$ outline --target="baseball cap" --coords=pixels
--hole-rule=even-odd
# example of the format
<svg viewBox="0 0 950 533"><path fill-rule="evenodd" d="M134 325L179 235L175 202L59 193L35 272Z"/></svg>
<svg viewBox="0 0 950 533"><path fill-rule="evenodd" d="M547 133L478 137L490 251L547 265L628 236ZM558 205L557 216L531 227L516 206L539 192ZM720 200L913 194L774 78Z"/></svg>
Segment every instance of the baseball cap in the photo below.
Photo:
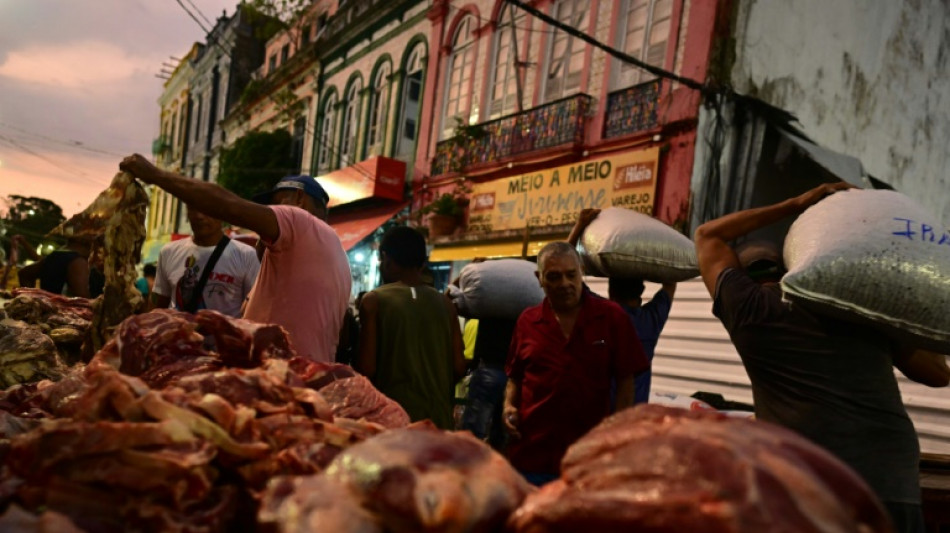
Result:
<svg viewBox="0 0 950 533"><path fill-rule="evenodd" d="M274 193L283 190L302 190L311 197L325 206L329 203L329 195L313 176L306 175L298 175L294 176L288 176L281 179L272 190L259 194L254 197L255 202L260 203L269 204Z"/></svg>

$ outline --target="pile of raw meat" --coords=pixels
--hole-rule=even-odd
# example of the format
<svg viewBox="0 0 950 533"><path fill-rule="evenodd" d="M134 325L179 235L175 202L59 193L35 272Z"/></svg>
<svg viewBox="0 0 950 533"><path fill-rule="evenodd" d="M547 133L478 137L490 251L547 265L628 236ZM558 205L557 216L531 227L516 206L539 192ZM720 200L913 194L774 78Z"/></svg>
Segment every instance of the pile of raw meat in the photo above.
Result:
<svg viewBox="0 0 950 533"><path fill-rule="evenodd" d="M562 462L562 477L529 496L509 521L510 530L517 533L604 532L686 532L867 533L892 531L882 506L864 482L856 474L825 451L789 430L765 423L728 417L713 411L690 411L654 405L642 405L619 413L607 419L569 448Z"/></svg>
<svg viewBox="0 0 950 533"><path fill-rule="evenodd" d="M11 387L0 395L0 506L8 510L0 520L2 531L39 531L49 527L90 531L219 531L265 529L281 531L491 531L502 525L528 492L528 486L501 456L467 434L450 434L421 423L410 427L407 413L346 366L318 364L296 357L283 328L228 318L209 310L194 315L162 309L128 318L116 330L116 335L88 364L72 366L63 379ZM326 486L328 491L312 493L310 488ZM328 515L344 521L339 526Z"/></svg>
<svg viewBox="0 0 950 533"><path fill-rule="evenodd" d="M93 314L90 300L79 298L68 298L37 289L15 289L2 312L4 316L0 322L0 385L4 388L21 383L28 383L46 379L61 379L69 365L80 359L80 349L90 327Z"/></svg>

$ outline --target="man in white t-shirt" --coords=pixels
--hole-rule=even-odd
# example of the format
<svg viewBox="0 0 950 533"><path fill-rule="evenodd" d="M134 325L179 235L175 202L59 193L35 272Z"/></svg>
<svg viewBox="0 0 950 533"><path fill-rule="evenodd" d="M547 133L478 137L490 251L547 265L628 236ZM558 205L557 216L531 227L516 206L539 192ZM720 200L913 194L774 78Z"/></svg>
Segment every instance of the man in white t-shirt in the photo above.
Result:
<svg viewBox="0 0 950 533"><path fill-rule="evenodd" d="M187 216L193 232L193 237L172 242L164 246L160 252L153 290L153 303L155 308L172 308L186 310L207 264L219 242L224 238L221 221L188 207ZM254 285L260 266L254 247L230 239L208 276L195 309L211 309L233 317L240 317L242 304Z"/></svg>

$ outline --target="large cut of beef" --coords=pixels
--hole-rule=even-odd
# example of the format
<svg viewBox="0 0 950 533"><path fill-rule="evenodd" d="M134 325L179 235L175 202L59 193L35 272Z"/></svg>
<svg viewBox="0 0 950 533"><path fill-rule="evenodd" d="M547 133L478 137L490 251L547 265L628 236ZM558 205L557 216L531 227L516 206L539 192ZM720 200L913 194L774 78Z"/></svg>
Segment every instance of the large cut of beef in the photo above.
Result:
<svg viewBox="0 0 950 533"><path fill-rule="evenodd" d="M37 327L54 342L61 358L67 364L76 363L80 358L80 348L89 331L93 315L91 301L83 298L70 298L38 289L26 288L18 288L13 291L12 298L3 309L8 318L22 321Z"/></svg>
<svg viewBox="0 0 950 533"><path fill-rule="evenodd" d="M712 411L690 411L654 405L643 405L623 411L605 420L569 448L562 462L562 477L530 496L509 520L510 529L517 533L551 533L585 531L609 532L689 532L862 533L885 532L892 530L882 507L866 484L852 471L828 453L789 430L761 422L732 418Z"/></svg>
<svg viewBox="0 0 950 533"><path fill-rule="evenodd" d="M313 477L277 478L268 485L259 514L259 522L265 529L282 532L385 533L419 532L462 533L494 532L502 528L508 516L522 501L532 488L499 454L469 434L444 432L429 425L419 424L407 428L390 430L346 449L328 466L324 473Z"/></svg>
<svg viewBox="0 0 950 533"><path fill-rule="evenodd" d="M92 329L83 350L87 360L101 348L111 336L114 327L141 308L144 301L141 294L133 285L138 277L136 267L145 238L145 215L149 200L144 188L129 174L121 172L116 174L109 186L83 211L75 215L49 233L53 235L90 240L92 244L90 264L102 269L105 279L105 283L102 296L93 303Z"/></svg>
<svg viewBox="0 0 950 533"><path fill-rule="evenodd" d="M66 372L66 367L60 358L56 345L50 337L43 333L42 328L20 321L7 318L0 321L0 387L5 388L18 384L35 382L45 379L59 379Z"/></svg>

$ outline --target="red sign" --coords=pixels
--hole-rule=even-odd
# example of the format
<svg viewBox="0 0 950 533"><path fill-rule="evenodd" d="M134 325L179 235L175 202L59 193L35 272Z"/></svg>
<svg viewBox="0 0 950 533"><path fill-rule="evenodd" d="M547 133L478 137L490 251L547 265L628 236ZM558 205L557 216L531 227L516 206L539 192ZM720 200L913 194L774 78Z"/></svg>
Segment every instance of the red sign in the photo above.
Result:
<svg viewBox="0 0 950 533"><path fill-rule="evenodd" d="M384 157L374 157L316 178L330 196L329 206L333 207L368 198L380 198L398 201L403 200L406 169L406 164L401 161Z"/></svg>
<svg viewBox="0 0 950 533"><path fill-rule="evenodd" d="M341 216L331 215L331 225L340 239L344 249L348 251L405 207L405 203L397 205L383 206L373 209L367 209Z"/></svg>

